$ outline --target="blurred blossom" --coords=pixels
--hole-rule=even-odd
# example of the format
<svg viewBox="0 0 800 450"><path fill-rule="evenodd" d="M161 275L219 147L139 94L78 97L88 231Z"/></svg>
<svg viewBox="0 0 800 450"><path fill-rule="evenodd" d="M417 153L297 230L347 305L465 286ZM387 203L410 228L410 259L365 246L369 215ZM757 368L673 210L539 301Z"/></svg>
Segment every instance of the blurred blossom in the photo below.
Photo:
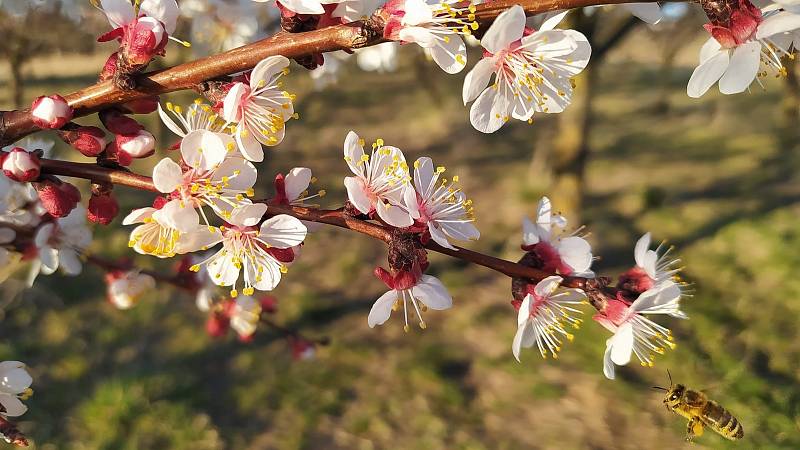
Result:
<svg viewBox="0 0 800 450"><path fill-rule="evenodd" d="M250 296L240 296L234 300L233 306L230 312L230 326L240 337L245 339L250 337L255 333L260 317L262 309L260 302Z"/></svg>
<svg viewBox="0 0 800 450"><path fill-rule="evenodd" d="M29 398L34 392L29 388L33 381L24 364L17 361L4 361L0 363L0 405L4 409L0 414L6 417L14 417L22 415L27 411L27 407L21 401Z"/></svg>
<svg viewBox="0 0 800 450"><path fill-rule="evenodd" d="M37 230L35 236L35 243L39 262L34 263L34 271L43 273L46 275L54 273L59 268L67 275L79 275L83 269L79 256L92 241L92 234L86 223L86 210L81 206L77 206L68 216L41 225Z"/></svg>
<svg viewBox="0 0 800 450"><path fill-rule="evenodd" d="M357 63L360 68L365 71L376 71L380 73L395 71L397 67L397 51L399 44L395 43L384 43L378 45L357 50L356 55Z"/></svg>
<svg viewBox="0 0 800 450"><path fill-rule="evenodd" d="M339 74L344 62L350 55L342 51L338 51L334 52L323 54L324 63L308 73L314 82L314 88L317 90L321 90L327 87L327 86L335 84L338 80Z"/></svg>
<svg viewBox="0 0 800 450"><path fill-rule="evenodd" d="M192 42L195 53L202 55L216 53L245 45L257 39L259 35L259 29L257 11L251 0L235 0L231 1L215 0L200 2L188 2L191 9L192 25ZM182 11L187 7L182 1Z"/></svg>
<svg viewBox="0 0 800 450"><path fill-rule="evenodd" d="M107 296L110 303L119 309L124 310L129 309L136 305L141 296L155 287L155 280L149 275L143 274L136 270L128 271L113 271L106 274L107 292Z"/></svg>

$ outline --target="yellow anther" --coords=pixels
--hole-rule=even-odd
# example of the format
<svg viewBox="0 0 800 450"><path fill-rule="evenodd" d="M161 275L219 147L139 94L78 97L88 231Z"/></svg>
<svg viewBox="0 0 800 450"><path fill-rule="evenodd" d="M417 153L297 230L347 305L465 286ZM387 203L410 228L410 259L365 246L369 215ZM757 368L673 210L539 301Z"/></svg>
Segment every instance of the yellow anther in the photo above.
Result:
<svg viewBox="0 0 800 450"><path fill-rule="evenodd" d="M199 272L200 268L199 264L195 264L191 266L189 270L193 272Z"/></svg>
<svg viewBox="0 0 800 450"><path fill-rule="evenodd" d="M238 296L238 291L236 289L232 289L230 292L230 296L233 298L237 298Z"/></svg>

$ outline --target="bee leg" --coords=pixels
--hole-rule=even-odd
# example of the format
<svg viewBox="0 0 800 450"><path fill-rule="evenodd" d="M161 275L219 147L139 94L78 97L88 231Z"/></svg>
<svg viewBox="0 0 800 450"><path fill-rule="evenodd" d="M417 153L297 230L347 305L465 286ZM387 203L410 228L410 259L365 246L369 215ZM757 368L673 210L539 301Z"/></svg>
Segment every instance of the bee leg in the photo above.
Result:
<svg viewBox="0 0 800 450"><path fill-rule="evenodd" d="M687 434L686 441L692 442L693 438L697 437L702 435L704 430L704 426L699 417L695 417L690 420L687 425Z"/></svg>

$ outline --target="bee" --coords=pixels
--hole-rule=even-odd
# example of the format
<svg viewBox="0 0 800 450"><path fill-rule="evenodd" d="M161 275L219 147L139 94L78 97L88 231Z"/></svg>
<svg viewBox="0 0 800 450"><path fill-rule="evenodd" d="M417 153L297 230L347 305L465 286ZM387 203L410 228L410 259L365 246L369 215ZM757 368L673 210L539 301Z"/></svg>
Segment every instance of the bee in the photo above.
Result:
<svg viewBox="0 0 800 450"><path fill-rule="evenodd" d="M739 440L744 436L742 424L729 411L714 401L707 398L705 394L699 391L692 390L681 384L674 384L668 370L670 384L669 388L654 386L653 388L666 392L663 402L667 409L689 420L687 427L687 435L686 440L690 442L694 438L702 435L705 427L709 428L725 438L731 440Z"/></svg>

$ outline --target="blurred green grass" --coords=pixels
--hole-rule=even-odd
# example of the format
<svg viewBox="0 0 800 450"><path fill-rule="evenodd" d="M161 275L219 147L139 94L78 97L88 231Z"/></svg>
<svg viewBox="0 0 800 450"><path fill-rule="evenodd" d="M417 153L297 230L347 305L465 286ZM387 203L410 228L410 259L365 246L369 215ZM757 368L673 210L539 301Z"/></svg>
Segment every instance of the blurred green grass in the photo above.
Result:
<svg viewBox="0 0 800 450"><path fill-rule="evenodd" d="M516 324L505 277L433 254L431 272L442 278L456 298L453 310L427 313L428 330L405 333L396 319L373 331L366 326L366 312L383 289L370 270L386 258L380 244L336 230L324 230L310 237L299 261L274 293L281 299L278 319L311 335L332 337L315 362L293 362L282 338L262 330L250 345L208 339L203 330L204 317L182 293L160 286L131 311L119 312L105 302L100 272L88 266L80 278L42 277L35 290L19 293L14 285L3 286L7 304L0 330L0 358L25 360L31 367L36 392L20 425L40 449L256 449L289 448L616 449L730 448L731 444L709 432L690 447L683 443L686 422L663 409L660 396L648 386L666 383L666 368L677 381L705 390L740 418L746 431L739 448L791 449L800 447L800 345L797 340L799 248L796 127L783 127L779 104L781 85L768 82L768 91L725 97L713 92L698 102L685 97L685 84L692 67L681 66L658 78L648 64L614 59L601 69L586 202L581 221L589 225L600 274L613 274L633 263L632 244L647 229L678 246L696 293L685 304L690 321L668 321L678 338L679 348L658 360L655 369L627 366L612 383L601 375L604 331L588 321L556 362L527 351L518 365L509 351ZM551 175L532 171L535 152L548 152L556 123L550 116L531 125L512 123L490 137L472 130L460 98L461 76L447 77L432 66L411 65L411 49L406 49L399 73L385 77L346 67L338 85L316 94L298 68L286 83L297 92L301 120L289 122L287 138L260 167L259 195L269 195L272 174L301 164L312 168L331 205L344 197L341 181L347 170L341 158L341 143L348 130L401 147L409 160L426 154L460 175L466 192L473 197L483 238L471 247L509 258L517 258L521 216L532 212L539 195L550 192ZM117 220L111 228L98 228L92 251L115 257L129 255L126 233ZM26 99L53 89L65 93L91 81L89 62L85 74L35 79L27 88ZM121 189L124 210L149 203L149 195ZM147 267L169 267L153 259L137 257ZM158 160L154 157L133 167L144 172ZM161 144L171 144L174 138L161 128ZM158 128L155 114L143 121Z"/></svg>

